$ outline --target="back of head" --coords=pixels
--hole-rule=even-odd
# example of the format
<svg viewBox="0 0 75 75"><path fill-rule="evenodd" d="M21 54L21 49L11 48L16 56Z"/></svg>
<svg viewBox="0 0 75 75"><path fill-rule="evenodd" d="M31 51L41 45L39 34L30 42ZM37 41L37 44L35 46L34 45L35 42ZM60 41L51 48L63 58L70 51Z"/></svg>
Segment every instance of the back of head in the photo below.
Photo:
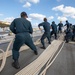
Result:
<svg viewBox="0 0 75 75"><path fill-rule="evenodd" d="M23 17L28 17L26 12L21 12L20 16Z"/></svg>
<svg viewBox="0 0 75 75"><path fill-rule="evenodd" d="M42 19L45 21L43 22L47 22L47 18Z"/></svg>
<svg viewBox="0 0 75 75"><path fill-rule="evenodd" d="M59 22L62 23L62 21Z"/></svg>
<svg viewBox="0 0 75 75"><path fill-rule="evenodd" d="M68 22L68 20L65 21Z"/></svg>
<svg viewBox="0 0 75 75"><path fill-rule="evenodd" d="M55 24L55 21L53 21L52 24Z"/></svg>

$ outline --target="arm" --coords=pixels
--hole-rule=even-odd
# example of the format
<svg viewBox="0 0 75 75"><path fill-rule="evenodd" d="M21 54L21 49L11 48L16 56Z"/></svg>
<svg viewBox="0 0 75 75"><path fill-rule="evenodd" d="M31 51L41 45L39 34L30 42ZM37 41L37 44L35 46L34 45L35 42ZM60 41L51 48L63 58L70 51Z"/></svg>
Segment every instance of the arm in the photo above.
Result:
<svg viewBox="0 0 75 75"><path fill-rule="evenodd" d="M39 27L44 25L42 24L44 23L40 23L38 26L40 30L43 30Z"/></svg>
<svg viewBox="0 0 75 75"><path fill-rule="evenodd" d="M32 34L33 32L33 31L31 23L30 22L29 33Z"/></svg>
<svg viewBox="0 0 75 75"><path fill-rule="evenodd" d="M16 30L14 21L13 21L10 26L10 30L15 34L16 34Z"/></svg>

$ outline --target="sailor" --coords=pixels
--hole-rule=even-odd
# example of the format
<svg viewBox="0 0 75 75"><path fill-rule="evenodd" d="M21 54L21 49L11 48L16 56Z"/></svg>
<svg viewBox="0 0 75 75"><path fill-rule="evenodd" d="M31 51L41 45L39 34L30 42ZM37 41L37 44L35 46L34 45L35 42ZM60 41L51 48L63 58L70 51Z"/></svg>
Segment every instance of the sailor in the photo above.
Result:
<svg viewBox="0 0 75 75"><path fill-rule="evenodd" d="M12 64L13 67L17 69L21 68L20 67L18 60L19 58L19 50L22 45L25 44L31 48L34 52L35 55L39 54L38 53L35 45L34 44L30 35L31 34L33 33L32 25L31 24L26 18L28 17L26 12L23 12L20 14L21 18L18 18L14 19L10 26L10 30L15 34L15 40L13 46L12 52L12 56L14 61Z"/></svg>
<svg viewBox="0 0 75 75"><path fill-rule="evenodd" d="M51 23L47 22L47 18L44 18L43 21L45 22L40 23L38 26L41 31L40 25L41 27L42 25L44 29L44 33L41 38L41 42L43 46L40 48L44 49L47 48L45 46L44 39L47 38L48 39L48 43L51 44L50 35L50 24Z"/></svg>
<svg viewBox="0 0 75 75"><path fill-rule="evenodd" d="M68 29L67 31L66 29L66 33L65 38L67 44L71 39L72 41L73 31L72 29Z"/></svg>
<svg viewBox="0 0 75 75"><path fill-rule="evenodd" d="M72 41L75 41L75 25L73 25L73 32Z"/></svg>
<svg viewBox="0 0 75 75"><path fill-rule="evenodd" d="M62 30L63 24L61 20L60 23L57 25L59 26L58 29L58 33L62 33Z"/></svg>
<svg viewBox="0 0 75 75"><path fill-rule="evenodd" d="M51 37L54 33L55 36L55 39L57 39L57 26L54 21L53 21L51 25L52 30L51 33Z"/></svg>
<svg viewBox="0 0 75 75"><path fill-rule="evenodd" d="M71 29L70 28L70 24L67 19L66 22L65 26L67 26L67 30Z"/></svg>

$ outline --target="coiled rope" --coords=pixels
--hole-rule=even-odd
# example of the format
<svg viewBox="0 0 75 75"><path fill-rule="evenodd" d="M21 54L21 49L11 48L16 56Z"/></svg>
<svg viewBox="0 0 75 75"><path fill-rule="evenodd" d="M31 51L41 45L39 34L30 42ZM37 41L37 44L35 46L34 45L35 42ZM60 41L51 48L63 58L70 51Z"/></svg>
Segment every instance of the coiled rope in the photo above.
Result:
<svg viewBox="0 0 75 75"><path fill-rule="evenodd" d="M62 42L63 41L55 40L54 40L51 45L49 45L43 53L35 60L27 66L20 71L16 74L14 75L38 75L38 74L43 66L47 63L49 59L51 60L53 53L57 51L59 47Z"/></svg>
<svg viewBox="0 0 75 75"><path fill-rule="evenodd" d="M2 63L0 67L0 73L2 71L5 65L6 61L7 54L11 45L13 41L13 38L8 45L7 50L6 48L6 52L4 52L1 48L0 50L2 53L3 58Z"/></svg>
<svg viewBox="0 0 75 75"><path fill-rule="evenodd" d="M54 52L52 56L48 61L45 68L40 74L41 75L46 75L46 72L47 70L53 63L61 51L65 44L65 41L64 41L60 49L56 55L51 62L51 58L54 56L55 52Z"/></svg>

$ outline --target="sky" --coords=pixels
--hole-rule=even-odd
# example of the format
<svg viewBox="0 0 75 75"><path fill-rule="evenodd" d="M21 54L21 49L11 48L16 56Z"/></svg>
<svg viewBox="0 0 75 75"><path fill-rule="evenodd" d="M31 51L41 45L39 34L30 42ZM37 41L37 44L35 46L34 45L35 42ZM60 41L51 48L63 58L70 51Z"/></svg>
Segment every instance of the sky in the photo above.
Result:
<svg viewBox="0 0 75 75"><path fill-rule="evenodd" d="M16 18L19 18L20 17L20 13L23 11L25 11L27 13L28 17L28 19L31 23L33 27L37 27L39 23L43 22L43 18L47 17L46 18L48 19L48 23L49 21L51 25L52 21L55 21L57 25L61 20L63 23L64 25L66 20L68 20L70 23L75 24L75 0L0 0L0 21L11 22Z"/></svg>

